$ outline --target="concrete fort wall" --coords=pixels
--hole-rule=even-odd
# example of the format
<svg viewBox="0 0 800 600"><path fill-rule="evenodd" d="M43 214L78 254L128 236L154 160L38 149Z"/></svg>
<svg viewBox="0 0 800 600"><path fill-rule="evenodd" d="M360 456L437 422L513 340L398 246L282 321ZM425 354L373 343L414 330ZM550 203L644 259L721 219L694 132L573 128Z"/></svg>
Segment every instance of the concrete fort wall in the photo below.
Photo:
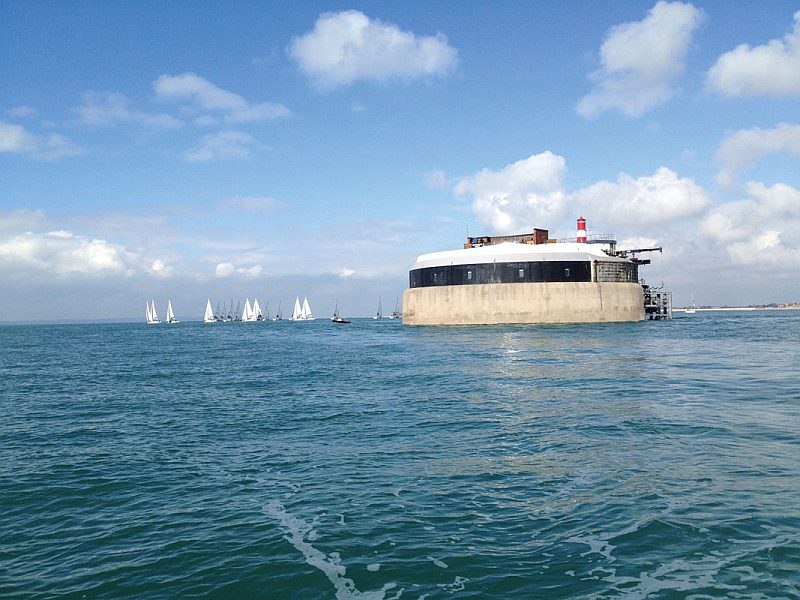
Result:
<svg viewBox="0 0 800 600"><path fill-rule="evenodd" d="M420 287L406 289L403 295L403 323L410 325L445 325L523 323L581 323L639 321L644 319L644 304L642 287L637 283L576 283L536 282Z"/></svg>

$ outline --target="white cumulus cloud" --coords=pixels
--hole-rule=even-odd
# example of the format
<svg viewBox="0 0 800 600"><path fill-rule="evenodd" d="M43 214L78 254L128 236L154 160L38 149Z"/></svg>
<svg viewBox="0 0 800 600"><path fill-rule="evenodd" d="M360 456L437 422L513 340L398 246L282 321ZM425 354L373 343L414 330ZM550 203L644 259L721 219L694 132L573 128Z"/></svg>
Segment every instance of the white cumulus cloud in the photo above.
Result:
<svg viewBox="0 0 800 600"><path fill-rule="evenodd" d="M406 80L427 76L446 76L455 69L458 59L457 50L450 46L445 36L440 33L434 36L418 36L413 33L400 30L397 26L372 19L355 9L336 13L324 13L318 18L312 31L302 36L293 39L287 51L304 73L322 89L331 89L361 80L382 81L395 79Z"/></svg>
<svg viewBox="0 0 800 600"><path fill-rule="evenodd" d="M263 267L260 265L254 265L250 267L242 268L237 270L239 273L248 278L256 278L263 273Z"/></svg>
<svg viewBox="0 0 800 600"><path fill-rule="evenodd" d="M263 272L263 267L260 265L255 265L248 267L243 267L237 268L232 262L223 262L216 265L215 270L215 276L219 278L226 278L231 276L237 274L250 279L259 277Z"/></svg>
<svg viewBox="0 0 800 600"><path fill-rule="evenodd" d="M93 91L87 91L83 96L83 103L75 109L79 118L83 123L94 126L107 126L119 123L131 123L157 129L175 129L182 125L181 121L173 116L165 113L150 113L135 109L129 98L119 93L100 94Z"/></svg>
<svg viewBox="0 0 800 600"><path fill-rule="evenodd" d="M703 188L690 179L680 177L669 168L661 167L651 175L635 178L623 173L618 176L617 181L601 181L574 193L573 200L581 209L592 214L602 214L606 223L610 225L645 225L662 224L680 220L701 214L710 204L709 197Z"/></svg>
<svg viewBox="0 0 800 600"><path fill-rule="evenodd" d="M551 222L564 213L566 196L562 186L566 170L565 158L547 151L510 164L497 171L483 169L474 175L462 178L453 189L458 196L469 195L473 198L472 208L479 222L491 228L494 233L513 233L532 229L542 223Z"/></svg>
<svg viewBox="0 0 800 600"><path fill-rule="evenodd" d="M34 134L21 125L0 121L0 153L18 154L38 160L49 161L61 158L83 154L84 150L78 145L63 136L54 133L44 134Z"/></svg>
<svg viewBox="0 0 800 600"><path fill-rule="evenodd" d="M751 47L745 43L720 56L707 74L706 81L707 88L728 97L769 95L778 96L800 95L800 10L794 13L794 29L782 39L772 40L763 45Z"/></svg>
<svg viewBox="0 0 800 600"><path fill-rule="evenodd" d="M155 259L150 266L150 272L157 277L162 278L166 278L171 276L173 272L173 268L160 259Z"/></svg>
<svg viewBox="0 0 800 600"><path fill-rule="evenodd" d="M227 262L223 262L216 265L215 272L215 276L221 278L228 277L236 272L235 266L231 263Z"/></svg>
<svg viewBox="0 0 800 600"><path fill-rule="evenodd" d="M676 93L675 82L684 70L684 62L693 33L703 19L703 12L690 4L679 2L669 2L659 1L642 21L621 24L611 29L601 47L600 54L601 68L590 77L596 83L591 92L577 104L577 113L586 118L592 118L604 111L614 109L630 117L638 117L650 109L666 101Z"/></svg>
<svg viewBox="0 0 800 600"><path fill-rule="evenodd" d="M800 157L800 125L782 123L771 129L754 128L737 131L725 137L718 148L715 156L716 160L722 164L722 169L716 178L722 186L729 187L734 182L736 175L757 162L762 158L769 155L784 152L794 157Z"/></svg>
<svg viewBox="0 0 800 600"><path fill-rule="evenodd" d="M58 275L73 274L124 273L131 256L121 247L101 239L91 239L68 231L58 230L45 233L26 232L0 241L0 264L4 264L5 268L28 270Z"/></svg>
<svg viewBox="0 0 800 600"><path fill-rule="evenodd" d="M23 153L31 150L34 145L33 136L21 125L0 121L0 152L15 153Z"/></svg>
<svg viewBox="0 0 800 600"><path fill-rule="evenodd" d="M238 159L250 157L250 149L256 142L255 138L246 133L238 131L223 131L218 133L204 136L201 142L200 146L186 153L184 157L187 162L207 162L222 159Z"/></svg>
<svg viewBox="0 0 800 600"><path fill-rule="evenodd" d="M188 72L178 75L162 75L154 82L153 86L159 98L165 100L189 103L196 111L202 122L210 122L209 113L220 114L226 123L241 123L267 120L290 116L290 110L282 104L268 102L252 103L236 93L220 88L211 82L193 73Z"/></svg>
<svg viewBox="0 0 800 600"><path fill-rule="evenodd" d="M758 270L779 268L779 272L800 268L800 246L796 233L800 227L800 190L785 184L779 184L769 187L759 182L749 182L746 187L747 197L739 201L727 203L716 208L701 223L700 232L726 249L733 264Z"/></svg>

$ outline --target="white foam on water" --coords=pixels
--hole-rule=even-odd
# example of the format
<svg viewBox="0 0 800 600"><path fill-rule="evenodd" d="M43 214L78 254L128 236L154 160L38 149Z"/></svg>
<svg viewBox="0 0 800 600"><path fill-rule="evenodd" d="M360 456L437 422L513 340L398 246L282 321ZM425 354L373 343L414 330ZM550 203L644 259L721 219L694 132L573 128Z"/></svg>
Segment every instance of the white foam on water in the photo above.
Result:
<svg viewBox="0 0 800 600"><path fill-rule="evenodd" d="M678 558L660 563L650 571L641 571L635 576L618 574L618 569L611 565L616 561L612 553L616 547L608 542L615 537L637 531L643 524L634 524L617 532L601 534L593 537L572 537L567 541L589 545L589 551L582 553L582 558L591 553L597 553L606 558L609 564L590 570L589 575L593 578L611 583L619 593L619 597L628 600L643 600L655 595L678 592L686 594L696 590L709 590L740 593L747 589L748 582L755 580L760 581L768 580L768 575L760 576L752 567L738 565L750 557L768 552L775 543L789 548L796 546L800 536L785 537L753 544L738 541L736 550L722 552L714 550L705 555L695 554L691 561ZM739 574L739 581L720 580L720 573L726 570ZM715 543L720 544L727 540L714 539Z"/></svg>
<svg viewBox="0 0 800 600"><path fill-rule="evenodd" d="M452 584L439 584L439 587L450 593L459 592L465 590L465 584L469 581L466 577L456 576Z"/></svg>
<svg viewBox="0 0 800 600"><path fill-rule="evenodd" d="M600 579L615 584L616 588L624 587L619 597L628 600L642 600L668 592L681 592L685 594L695 590L707 590L713 588L715 592L723 591L730 592L742 592L747 589L747 585L737 585L715 581L723 563L710 557L702 557L695 561L687 561L679 559L660 565L651 572L642 571L637 578L617 576L615 570L605 570L611 574Z"/></svg>
<svg viewBox="0 0 800 600"><path fill-rule="evenodd" d="M385 600L387 591L396 587L395 583L385 584L381 590L375 591L362 592L357 589L353 580L345 577L346 569L341 563L340 554L335 552L328 555L312 546L307 540L316 539L317 534L314 530L312 525L292 515L277 501L272 501L263 508L264 513L277 521L286 532L285 539L303 555L307 563L323 572L335 588L337 600L349 600L355 598L370 600ZM402 593L402 587L391 599L398 600Z"/></svg>
<svg viewBox="0 0 800 600"><path fill-rule="evenodd" d="M367 570L371 572L375 572L379 571L380 567L380 563L373 563L366 566Z"/></svg>
<svg viewBox="0 0 800 600"><path fill-rule="evenodd" d="M634 523L617 531L601 533L594 535L573 536L567 539L568 542L589 545L589 550L581 554L581 558L591 554L599 554L612 563L616 560L613 553L617 546L611 543L615 538L637 532L642 528L643 523Z"/></svg>
<svg viewBox="0 0 800 600"><path fill-rule="evenodd" d="M574 536L567 539L566 542L584 544L589 546L589 550L585 552L581 553L581 557L585 557L590 554L594 553L599 554L608 560L612 562L616 559L612 555L612 553L617 546L611 545L603 534L595 537L581 536Z"/></svg>
<svg viewBox="0 0 800 600"><path fill-rule="evenodd" d="M442 561L433 557L429 556L426 558L434 563L433 564L440 568L447 569L448 565Z"/></svg>

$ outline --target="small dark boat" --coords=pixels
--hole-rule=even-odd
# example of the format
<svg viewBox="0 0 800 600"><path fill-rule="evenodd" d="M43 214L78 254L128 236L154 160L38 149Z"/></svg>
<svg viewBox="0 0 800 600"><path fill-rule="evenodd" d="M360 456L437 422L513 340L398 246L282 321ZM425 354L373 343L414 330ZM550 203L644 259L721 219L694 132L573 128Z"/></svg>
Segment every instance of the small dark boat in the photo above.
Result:
<svg viewBox="0 0 800 600"><path fill-rule="evenodd" d="M332 322L335 323L344 324L351 323L351 321L343 317L339 314L338 305L338 301L337 301L334 313L331 319Z"/></svg>

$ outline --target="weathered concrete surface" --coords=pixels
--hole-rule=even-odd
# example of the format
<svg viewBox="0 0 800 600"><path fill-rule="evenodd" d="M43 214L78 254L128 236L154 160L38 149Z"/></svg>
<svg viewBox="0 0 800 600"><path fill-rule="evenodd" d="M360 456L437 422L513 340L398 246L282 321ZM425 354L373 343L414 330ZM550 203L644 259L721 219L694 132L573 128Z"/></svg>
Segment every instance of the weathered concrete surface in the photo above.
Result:
<svg viewBox="0 0 800 600"><path fill-rule="evenodd" d="M514 283L442 286L406 289L403 295L403 323L410 325L441 325L527 323L580 323L638 321L645 319L642 287L637 283L551 283Z"/></svg>

